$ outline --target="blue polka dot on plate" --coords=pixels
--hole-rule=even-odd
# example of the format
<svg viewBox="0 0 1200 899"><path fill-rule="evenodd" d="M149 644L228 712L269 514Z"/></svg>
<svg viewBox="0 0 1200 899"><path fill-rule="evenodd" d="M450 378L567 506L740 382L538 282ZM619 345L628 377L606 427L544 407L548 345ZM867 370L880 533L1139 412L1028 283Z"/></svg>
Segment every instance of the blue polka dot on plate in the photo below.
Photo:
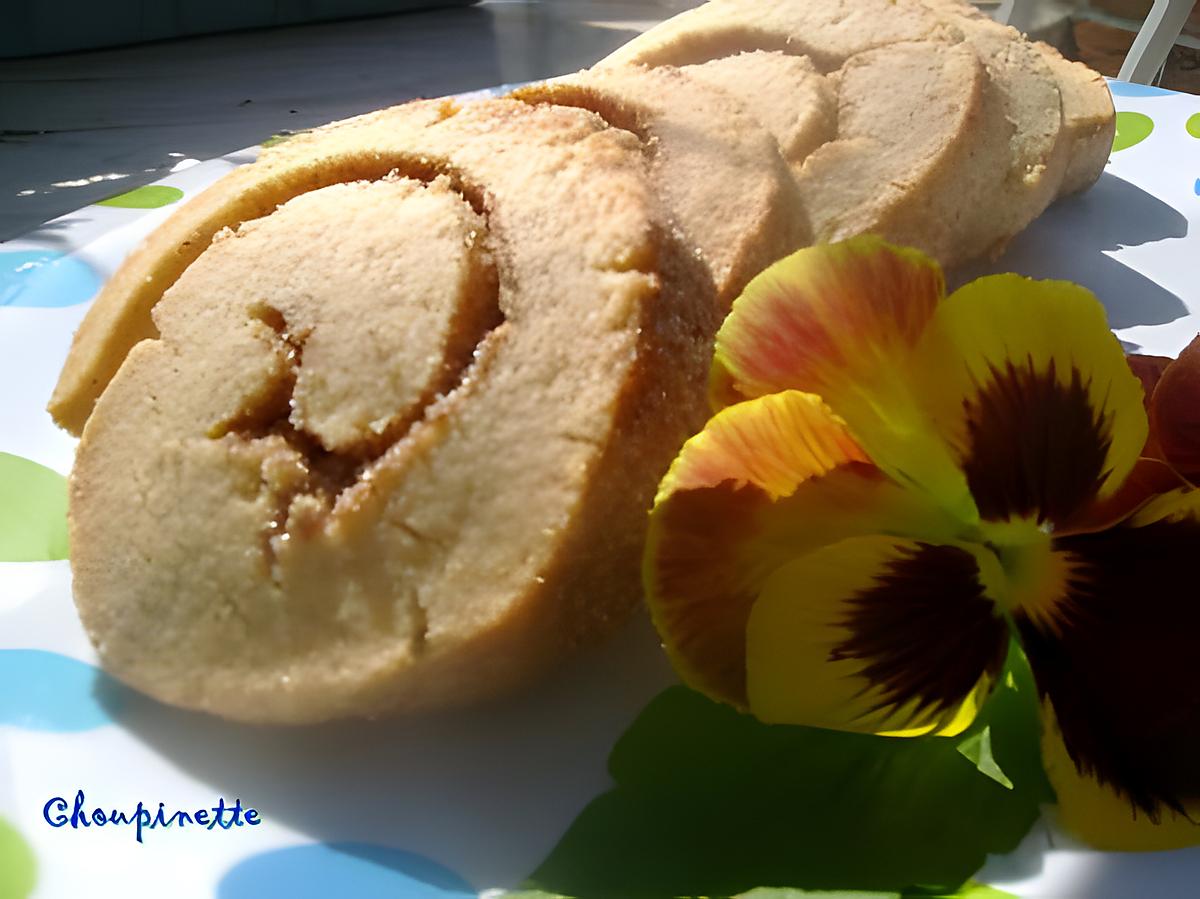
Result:
<svg viewBox="0 0 1200 899"><path fill-rule="evenodd" d="M276 850L249 857L233 867L219 882L217 899L256 899L263 896L286 896L292 899L325 899L331 896L352 896L356 899L473 899L478 894L460 875L422 856L401 850L361 843L319 843Z"/></svg>
<svg viewBox="0 0 1200 899"><path fill-rule="evenodd" d="M79 259L53 249L0 252L0 306L47 307L62 307L74 305L90 300L100 288L103 279L88 265Z"/></svg>
<svg viewBox="0 0 1200 899"><path fill-rule="evenodd" d="M1108 86L1112 95L1120 97L1131 97L1140 98L1166 96L1172 95L1174 92L1159 87L1115 80L1108 80Z"/></svg>
<svg viewBox="0 0 1200 899"><path fill-rule="evenodd" d="M29 730L60 732L75 732L89 730L109 724L127 696L126 689L94 666L57 653L32 649L0 649L0 719L0 725L10 725Z"/></svg>

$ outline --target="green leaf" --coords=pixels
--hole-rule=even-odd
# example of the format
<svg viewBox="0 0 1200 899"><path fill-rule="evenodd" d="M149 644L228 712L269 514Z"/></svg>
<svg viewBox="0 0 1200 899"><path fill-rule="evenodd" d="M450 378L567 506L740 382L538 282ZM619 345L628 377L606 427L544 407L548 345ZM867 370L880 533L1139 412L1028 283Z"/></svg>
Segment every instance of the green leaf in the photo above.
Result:
<svg viewBox="0 0 1200 899"><path fill-rule="evenodd" d="M1015 789L1019 785L1040 804L1054 802L1056 797L1043 768L1040 749L1041 731L1037 688L1027 661L1018 643L1012 642L1005 666L984 709L973 724L959 739L958 752L974 763L978 772L1007 788ZM968 747L976 742L980 751L978 758L973 758Z"/></svg>
<svg viewBox="0 0 1200 899"><path fill-rule="evenodd" d="M760 887L738 895L732 899L1019 899L1011 894L989 886L970 881L953 894L906 891L902 893L892 892L845 890L808 890L789 888ZM553 894L538 890L523 890L519 891L507 891L502 894L503 899L576 899L558 894Z"/></svg>
<svg viewBox="0 0 1200 899"><path fill-rule="evenodd" d="M984 884L969 882L961 890L943 899L1019 899L1012 894Z"/></svg>
<svg viewBox="0 0 1200 899"><path fill-rule="evenodd" d="M787 888L757 888L748 892L740 894L733 899L903 899L902 894L896 892L828 890L806 890Z"/></svg>
<svg viewBox="0 0 1200 899"><path fill-rule="evenodd" d="M958 746L958 751L975 765L980 772L1008 789L1013 789L1013 783L996 762L993 755L991 744L991 725L983 727L981 731L972 734L960 742Z"/></svg>
<svg viewBox="0 0 1200 899"><path fill-rule="evenodd" d="M1022 655L1010 651L1008 673L985 706L971 736L988 727L992 760L1012 782L1011 790L962 761L958 740L934 737L903 739L764 724L680 686L668 689L653 700L619 740L609 760L616 786L588 805L524 886L583 899L689 896L727 897L768 885L796 890L836 890L908 895L911 884L925 884L952 896L983 863L987 854L1013 851L1039 815L1038 804L1052 797L1040 761L1036 692Z"/></svg>
<svg viewBox="0 0 1200 899"><path fill-rule="evenodd" d="M0 561L41 561L67 558L67 482L60 474L22 457L0 452Z"/></svg>
<svg viewBox="0 0 1200 899"><path fill-rule="evenodd" d="M903 894L901 899L1019 899L1012 894L987 885L969 881L958 890L952 893L929 893L908 891Z"/></svg>

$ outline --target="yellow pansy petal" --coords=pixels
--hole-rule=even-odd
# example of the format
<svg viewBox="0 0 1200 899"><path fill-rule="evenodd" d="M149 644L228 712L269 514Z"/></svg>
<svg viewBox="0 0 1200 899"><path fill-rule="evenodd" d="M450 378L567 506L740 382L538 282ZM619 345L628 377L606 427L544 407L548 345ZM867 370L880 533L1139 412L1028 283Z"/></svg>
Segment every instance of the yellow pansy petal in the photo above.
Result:
<svg viewBox="0 0 1200 899"><path fill-rule="evenodd" d="M1081 773L1069 755L1052 708L1043 704L1043 721L1042 752L1046 771L1059 801L1059 821L1064 828L1096 848L1109 851L1148 851L1173 849L1200 844L1200 803L1186 803L1186 815L1181 815L1168 809L1161 811L1156 822L1143 812L1136 811L1127 799L1101 783L1093 776Z"/></svg>
<svg viewBox="0 0 1200 899"><path fill-rule="evenodd" d="M850 381L877 382L881 373L896 366L912 350L944 292L943 274L935 262L917 251L895 247L871 235L803 249L776 263L754 278L737 300L717 336L713 375L713 401L717 407L789 388L816 393L830 400Z"/></svg>
<svg viewBox="0 0 1200 899"><path fill-rule="evenodd" d="M1121 525L1104 531L1055 538L1052 549L1067 573L1056 601L1031 615L1019 603L1013 617L1043 699L1053 713L1057 730L1075 773L1059 764L1056 776L1065 821L1077 823L1108 808L1113 812L1083 832L1090 840L1111 832L1103 841L1112 846L1136 819L1138 833L1146 822L1171 821L1200 809L1200 765L1195 764L1200 740L1200 670L1196 663L1197 636L1200 632L1200 604L1196 597L1195 557L1200 546L1200 492L1180 489L1152 500ZM1200 828L1187 841L1200 842ZM1095 795L1101 790L1110 795L1103 801Z"/></svg>
<svg viewBox="0 0 1200 899"><path fill-rule="evenodd" d="M1003 664L1009 629L984 585L992 575L982 575L978 566L988 558L962 547L878 536L852 538L824 547L777 570L766 583L750 615L747 633L748 696L751 711L763 721L897 735L956 734L969 726Z"/></svg>
<svg viewBox="0 0 1200 899"><path fill-rule="evenodd" d="M1116 491L1134 466L1148 435L1140 381L1131 371L1118 341L1109 331L1102 306L1089 291L1067 282L1033 281L1013 274L981 278L959 289L937 308L918 350L920 391L932 422L961 467L981 518L986 522L1020 521L1049 526L1066 522L1087 505Z"/></svg>
<svg viewBox="0 0 1200 899"><path fill-rule="evenodd" d="M677 670L688 684L713 697L738 706L745 706L745 626L751 607L766 578L783 563L828 542L855 534L896 532L939 535L952 532L954 525L917 497L891 481L865 459L840 421L813 395L790 391L735 405L717 414L701 433L687 443L663 483L651 517L644 572L646 594L652 617Z"/></svg>

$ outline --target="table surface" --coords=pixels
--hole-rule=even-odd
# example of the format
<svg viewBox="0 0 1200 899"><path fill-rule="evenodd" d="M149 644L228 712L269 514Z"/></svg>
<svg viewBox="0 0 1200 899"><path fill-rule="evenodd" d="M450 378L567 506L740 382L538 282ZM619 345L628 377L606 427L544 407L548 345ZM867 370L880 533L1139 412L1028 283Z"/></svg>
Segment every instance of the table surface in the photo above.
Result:
<svg viewBox="0 0 1200 899"><path fill-rule="evenodd" d="M274 133L301 129L423 96L440 96L505 83L539 79L586 67L651 25L699 2L695 0L486 0L478 6L191 38L114 49L0 62L0 240L9 240L48 220L105 197L159 179L186 158L206 159L259 143Z"/></svg>
<svg viewBox="0 0 1200 899"><path fill-rule="evenodd" d="M50 561L0 563L0 660L35 658L74 680L74 694L51 679L55 709L25 708L34 691L18 690L0 710L0 816L22 832L41 863L37 896L101 895L169 882L182 899L210 899L226 872L287 847L371 842L437 860L477 887L510 886L540 862L585 805L609 785L604 759L613 743L672 676L645 620L524 694L481 708L420 722L359 723L295 732L240 728L128 698L111 721L96 700L92 650L73 610L67 563ZM567 1L543 4L491 2L469 10L183 41L117 51L0 64L0 121L8 130L16 110L64 125L0 142L0 227L13 236L69 209L79 211L2 248L18 262L0 277L0 451L66 473L75 443L51 424L43 406L90 295L140 238L176 208L85 207L86 203L165 175L182 202L244 158L209 159L287 128L301 128L403 99L539 77L580 67L674 8L671 4L604 4L605 18L590 18L600 5ZM1105 173L1093 189L1055 204L997 259L954 274L955 281L992 270L1073 279L1097 292L1119 337L1131 349L1174 356L1200 329L1200 293L1194 271L1200 248L1200 98L1113 83L1122 136ZM1045 822L1035 826L1015 853L990 859L977 877L1027 899L1194 898L1200 849L1148 855L1100 853L1072 844ZM217 793L253 798L268 819L250 840L222 841L182 833L147 850L118 832L69 837L44 825L39 814L46 797L77 785L115 797L157 797L197 808ZM299 68L301 54L318 54L323 62ZM213 73L217 53L238 63ZM114 181L87 181L97 173L129 174ZM50 721L64 709L85 723ZM10 675L7 683L34 684L43 681Z"/></svg>

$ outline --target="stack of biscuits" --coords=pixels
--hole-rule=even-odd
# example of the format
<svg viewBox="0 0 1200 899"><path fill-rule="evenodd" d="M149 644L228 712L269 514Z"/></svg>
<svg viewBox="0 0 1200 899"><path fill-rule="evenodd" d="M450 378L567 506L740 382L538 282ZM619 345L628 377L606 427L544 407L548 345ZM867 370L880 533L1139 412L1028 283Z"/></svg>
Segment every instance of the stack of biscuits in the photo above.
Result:
<svg viewBox="0 0 1200 899"><path fill-rule="evenodd" d="M644 34L589 71L524 88L504 100L419 101L326 126L270 149L184 206L133 254L102 291L79 330L49 408L58 423L82 437L70 486L71 547L76 605L106 669L131 685L166 702L246 721L296 723L433 707L479 699L529 680L577 646L614 629L640 601L639 565L652 492L683 441L703 425L711 340L728 306L754 274L796 248L868 232L923 249L948 267L998 251L1056 197L1089 186L1104 167L1114 131L1111 100L1100 76L953 0L713 0Z"/></svg>

